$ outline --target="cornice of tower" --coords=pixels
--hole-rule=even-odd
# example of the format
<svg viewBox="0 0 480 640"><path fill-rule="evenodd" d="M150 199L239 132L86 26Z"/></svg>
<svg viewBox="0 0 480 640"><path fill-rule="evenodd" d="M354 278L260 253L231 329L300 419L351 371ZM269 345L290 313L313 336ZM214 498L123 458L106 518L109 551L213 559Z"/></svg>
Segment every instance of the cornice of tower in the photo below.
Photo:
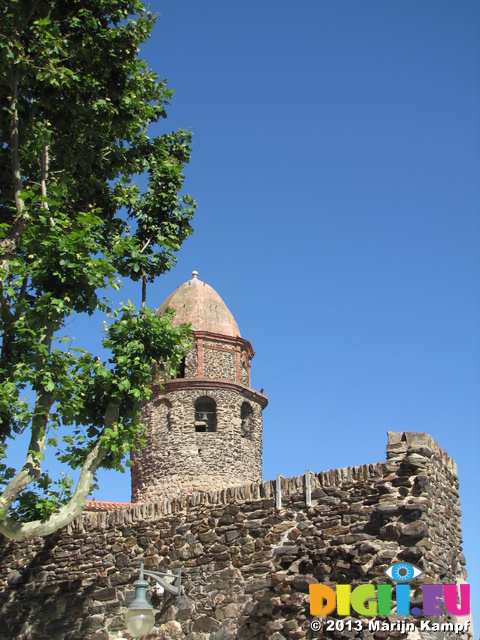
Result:
<svg viewBox="0 0 480 640"><path fill-rule="evenodd" d="M219 342L235 346L240 346L245 351L246 351L250 359L254 357L255 353L251 344L249 341L239 336L229 336L208 331L195 331L194 334L195 340L210 340L213 342Z"/></svg>
<svg viewBox="0 0 480 640"><path fill-rule="evenodd" d="M152 391L152 395L149 400L150 403L157 397L174 391L185 390L231 390L239 393L249 399L258 402L263 409L267 406L268 402L267 396L243 384L223 379L207 378L179 378L169 380L163 383L161 387L155 386Z"/></svg>

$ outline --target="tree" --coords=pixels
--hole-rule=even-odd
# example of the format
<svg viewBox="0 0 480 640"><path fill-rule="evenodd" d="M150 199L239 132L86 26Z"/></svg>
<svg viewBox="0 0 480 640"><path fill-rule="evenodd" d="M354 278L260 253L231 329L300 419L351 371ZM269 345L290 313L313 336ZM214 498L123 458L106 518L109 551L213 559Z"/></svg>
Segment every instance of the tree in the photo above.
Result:
<svg viewBox="0 0 480 640"><path fill-rule="evenodd" d="M51 533L81 513L99 467L123 469L122 463L131 448L142 444L138 405L149 397L151 383L161 375L169 378L177 369L191 338L190 326L173 327L171 312L160 318L145 306L145 286L176 263L175 253L192 230L190 223L196 204L188 195L181 196L184 165L190 160L191 133L181 130L149 139L146 128L164 117L173 93L138 56L139 46L149 38L156 20L138 0L5 0L0 9L0 90L1 94L0 203L0 278L2 282L0 380L0 533L18 540ZM66 320L73 314L91 315L98 311L110 314L103 342L111 355L107 361L74 346L64 334ZM114 310L104 293L121 286L120 277L143 283L142 307L138 312L130 302ZM53 447L60 461L81 472L75 489L68 475L54 481L42 467L46 447ZM28 429L31 435L24 465L18 471L8 467L7 452L17 436ZM136 182L145 173L147 185L143 193Z"/></svg>

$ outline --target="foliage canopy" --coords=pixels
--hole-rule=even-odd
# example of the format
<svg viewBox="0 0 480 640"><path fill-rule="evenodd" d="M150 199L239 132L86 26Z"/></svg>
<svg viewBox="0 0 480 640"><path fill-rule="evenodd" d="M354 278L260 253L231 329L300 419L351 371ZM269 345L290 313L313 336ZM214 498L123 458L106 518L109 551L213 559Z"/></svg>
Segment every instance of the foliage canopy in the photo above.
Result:
<svg viewBox="0 0 480 640"><path fill-rule="evenodd" d="M175 253L192 230L190 222L197 204L187 195L181 196L184 166L190 160L191 133L182 130L149 138L147 127L163 118L173 93L138 55L139 46L149 38L156 20L138 0L5 0L0 9L0 130L0 275L2 279L0 379L0 533L18 539L47 534L66 524L81 512L99 467L121 469L124 458L142 434L138 407L149 395L149 385L156 379L159 361L165 378L174 374L192 335L189 326L173 327L171 312L159 318L143 304L138 312L130 302L114 310L104 293L121 286L121 277L143 282L143 288L176 263ZM107 361L74 346L62 333L71 314L92 314L98 310L110 314L103 343L111 355ZM67 475L54 482L41 467L46 447L54 447L59 460L81 471L75 490ZM24 465L18 472L8 466L7 450L25 430L31 434ZM144 174L146 187L142 192L137 182Z"/></svg>

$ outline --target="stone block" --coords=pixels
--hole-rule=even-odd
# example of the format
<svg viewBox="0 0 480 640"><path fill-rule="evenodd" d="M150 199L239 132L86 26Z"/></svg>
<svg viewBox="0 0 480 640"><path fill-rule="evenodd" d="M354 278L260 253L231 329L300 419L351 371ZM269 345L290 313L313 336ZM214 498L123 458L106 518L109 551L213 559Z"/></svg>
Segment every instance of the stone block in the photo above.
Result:
<svg viewBox="0 0 480 640"><path fill-rule="evenodd" d="M23 582L23 578L22 574L18 571L14 570L9 573L7 577L7 581L8 585L12 586L21 584Z"/></svg>
<svg viewBox="0 0 480 640"><path fill-rule="evenodd" d="M403 524L401 523L398 525L398 529L402 537L418 539L419 538L427 537L429 529L426 523L422 521L411 522L413 523Z"/></svg>
<svg viewBox="0 0 480 640"><path fill-rule="evenodd" d="M430 446L432 442L432 438L428 433L424 432L405 432L404 434L406 443L411 446L416 445L425 445Z"/></svg>
<svg viewBox="0 0 480 640"><path fill-rule="evenodd" d="M235 640L236 636L236 635L225 629L221 629L216 632L210 635L210 640Z"/></svg>
<svg viewBox="0 0 480 640"><path fill-rule="evenodd" d="M94 592L93 597L96 600L102 601L117 600L117 591L116 587L108 587L110 588L105 588L98 591Z"/></svg>
<svg viewBox="0 0 480 640"><path fill-rule="evenodd" d="M205 615L202 615L195 620L193 626L193 631L211 633L217 631L220 627L219 622L213 618Z"/></svg>
<svg viewBox="0 0 480 640"><path fill-rule="evenodd" d="M409 453L404 459L404 464L415 469L419 468L424 469L428 464L428 458L424 456L417 453Z"/></svg>
<svg viewBox="0 0 480 640"><path fill-rule="evenodd" d="M401 443L404 438L404 434L400 432L393 432L389 431L387 432L388 444L392 444Z"/></svg>
<svg viewBox="0 0 480 640"><path fill-rule="evenodd" d="M398 503L390 504L392 503L384 504L379 504L375 507L375 511L379 514L389 516L397 514L402 510L402 505Z"/></svg>
<svg viewBox="0 0 480 640"><path fill-rule="evenodd" d="M226 606L218 609L215 613L215 617L219 620L223 620L229 618L237 618L239 615L239 610L237 605L231 603Z"/></svg>
<svg viewBox="0 0 480 640"><path fill-rule="evenodd" d="M292 584L294 589L301 592L305 593L309 593L309 585L318 583L318 580L314 577L310 575L298 575L294 577Z"/></svg>
<svg viewBox="0 0 480 640"><path fill-rule="evenodd" d="M287 555L291 556L296 555L298 555L300 549L298 546L294 545L283 545L285 546L280 546L273 549L273 554L277 556Z"/></svg>

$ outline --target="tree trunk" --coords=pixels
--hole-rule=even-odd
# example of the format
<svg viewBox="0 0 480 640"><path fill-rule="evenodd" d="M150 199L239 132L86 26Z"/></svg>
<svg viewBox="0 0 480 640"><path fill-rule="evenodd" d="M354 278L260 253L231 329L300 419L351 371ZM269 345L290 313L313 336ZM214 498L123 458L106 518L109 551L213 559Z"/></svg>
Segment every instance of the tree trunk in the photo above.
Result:
<svg viewBox="0 0 480 640"><path fill-rule="evenodd" d="M19 541L46 536L67 525L82 513L96 472L107 452L100 446L100 438L87 457L82 467L81 473L72 499L57 512L53 513L46 522L40 520L24 523L19 522L9 517L0 520L0 533L9 538ZM105 415L105 427L115 428L116 423L118 422L120 402L116 399L110 401L107 407Z"/></svg>

